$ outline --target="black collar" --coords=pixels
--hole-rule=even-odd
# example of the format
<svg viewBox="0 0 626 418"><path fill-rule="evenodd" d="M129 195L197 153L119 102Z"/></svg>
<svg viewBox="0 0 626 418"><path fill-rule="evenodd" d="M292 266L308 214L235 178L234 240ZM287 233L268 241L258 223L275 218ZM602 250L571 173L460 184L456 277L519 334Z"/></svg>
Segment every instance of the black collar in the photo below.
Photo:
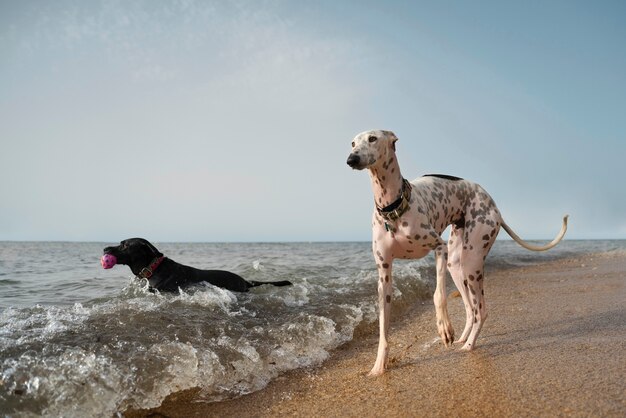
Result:
<svg viewBox="0 0 626 418"><path fill-rule="evenodd" d="M408 210L409 206L410 197L412 188L408 180L403 178L403 182L402 191L399 197L393 202L389 205L383 208L379 208L376 204L377 212L385 219L390 221L394 221L398 219Z"/></svg>

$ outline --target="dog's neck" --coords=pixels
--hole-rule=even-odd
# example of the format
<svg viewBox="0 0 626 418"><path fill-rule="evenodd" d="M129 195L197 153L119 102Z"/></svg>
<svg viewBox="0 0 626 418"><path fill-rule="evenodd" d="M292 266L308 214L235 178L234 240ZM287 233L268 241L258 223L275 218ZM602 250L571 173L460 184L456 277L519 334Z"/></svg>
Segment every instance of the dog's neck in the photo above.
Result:
<svg viewBox="0 0 626 418"><path fill-rule="evenodd" d="M166 258L162 255L158 255L146 266L138 267L134 266L131 269L136 276L140 278L148 279L154 274L156 270Z"/></svg>
<svg viewBox="0 0 626 418"><path fill-rule="evenodd" d="M380 209L388 206L395 201L402 195L403 183L403 179L395 153L391 152L386 156L386 161L378 162L369 169L376 206Z"/></svg>

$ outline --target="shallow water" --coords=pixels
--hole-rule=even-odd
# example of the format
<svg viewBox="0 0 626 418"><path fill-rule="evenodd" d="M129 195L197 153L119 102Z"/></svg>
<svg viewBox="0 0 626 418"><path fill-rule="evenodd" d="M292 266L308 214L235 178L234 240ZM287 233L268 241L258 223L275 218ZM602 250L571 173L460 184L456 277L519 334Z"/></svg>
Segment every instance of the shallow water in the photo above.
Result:
<svg viewBox="0 0 626 418"><path fill-rule="evenodd" d="M105 271L98 266L103 247L113 243L26 243L0 242L0 414L12 416L80 416L109 415L129 407L144 408L157 406L170 392L200 386L203 398L217 400L258 390L285 370L321 364L332 349L353 338L354 333L375 330L377 277L369 243L288 243L254 244L154 243L167 256L181 263L201 268L228 269L250 280L266 281L291 280L295 285L288 287L261 286L248 293L234 293L208 285L191 288L176 294L154 294L123 265ZM508 241L498 241L490 255L487 271L532 263L584 253L626 248L626 241L566 241L548 253L531 253ZM394 262L394 314L400 314L413 304L430 298L434 287L434 260L430 256L421 260Z"/></svg>

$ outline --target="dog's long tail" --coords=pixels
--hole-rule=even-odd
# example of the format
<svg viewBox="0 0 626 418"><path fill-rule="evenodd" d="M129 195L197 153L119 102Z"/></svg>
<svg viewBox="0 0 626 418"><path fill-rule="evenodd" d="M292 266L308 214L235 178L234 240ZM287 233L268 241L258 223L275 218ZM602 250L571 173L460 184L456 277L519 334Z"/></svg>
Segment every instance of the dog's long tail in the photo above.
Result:
<svg viewBox="0 0 626 418"><path fill-rule="evenodd" d="M263 285L283 286L288 286L293 284L289 281L283 281L269 282L249 281L250 285L250 287L255 287Z"/></svg>
<svg viewBox="0 0 626 418"><path fill-rule="evenodd" d="M550 249L557 245L561 241L565 234L567 230L567 223L569 215L565 215L563 219L562 225L561 229L559 233L552 242L543 246L535 246L527 243L523 240L502 220L502 226L509 235L521 246L529 250L534 251L545 251Z"/></svg>

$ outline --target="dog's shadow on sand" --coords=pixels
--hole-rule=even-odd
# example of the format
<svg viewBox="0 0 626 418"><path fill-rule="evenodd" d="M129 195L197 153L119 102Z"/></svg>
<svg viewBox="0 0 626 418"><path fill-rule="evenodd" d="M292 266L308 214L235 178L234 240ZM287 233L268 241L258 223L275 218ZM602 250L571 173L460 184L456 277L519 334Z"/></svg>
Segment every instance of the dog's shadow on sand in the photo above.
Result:
<svg viewBox="0 0 626 418"><path fill-rule="evenodd" d="M562 347L563 344L567 345L579 343L589 343L601 345L603 339L613 338L626 333L626 308L620 308L609 311L577 316L551 322L547 320L538 326L534 326L503 333L485 335L483 342L477 349L483 349L495 356L507 355L516 352L527 350L533 350L557 344Z"/></svg>
<svg viewBox="0 0 626 418"><path fill-rule="evenodd" d="M467 365L472 364L477 361L482 364L492 359L510 355L544 349L562 350L564 346L582 347L603 345L603 341L609 338L618 338L626 333L626 307L614 310L573 317L552 322L547 321L541 326L528 327L524 329L513 329L509 332L484 333L482 343L473 351L468 353L461 350L457 342L450 348L444 347L440 340L430 343L414 343L407 349L391 357L389 371L400 370L405 368L451 361L455 363L462 362L466 359L471 360Z"/></svg>

